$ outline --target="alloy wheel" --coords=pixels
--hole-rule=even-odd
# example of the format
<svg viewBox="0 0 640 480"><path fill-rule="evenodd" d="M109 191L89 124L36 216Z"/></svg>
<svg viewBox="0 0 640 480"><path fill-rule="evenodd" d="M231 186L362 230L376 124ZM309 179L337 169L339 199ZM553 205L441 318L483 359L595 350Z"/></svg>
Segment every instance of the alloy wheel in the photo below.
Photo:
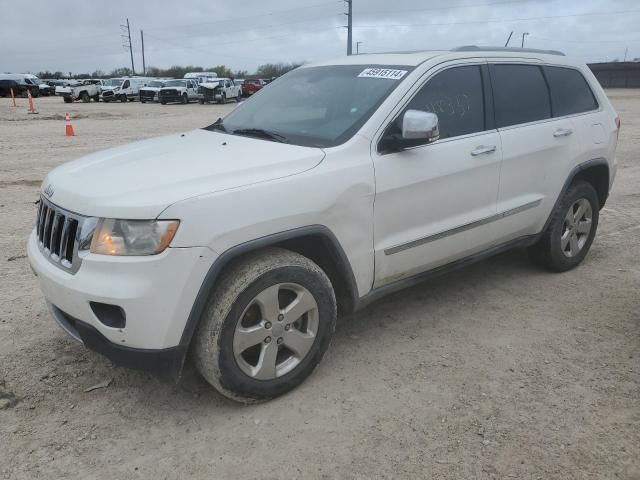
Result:
<svg viewBox="0 0 640 480"><path fill-rule="evenodd" d="M244 373L257 380L270 380L283 376L298 366L308 354L314 344L319 324L319 313L318 306L312 294L301 285L292 283L281 283L267 288L254 297L243 312L236 326L233 341L233 353L237 364Z"/></svg>
<svg viewBox="0 0 640 480"><path fill-rule="evenodd" d="M582 250L588 239L592 228L593 214L592 208L590 203L586 198L581 198L572 204L565 215L561 238L561 248L564 255L571 258L577 256Z"/></svg>

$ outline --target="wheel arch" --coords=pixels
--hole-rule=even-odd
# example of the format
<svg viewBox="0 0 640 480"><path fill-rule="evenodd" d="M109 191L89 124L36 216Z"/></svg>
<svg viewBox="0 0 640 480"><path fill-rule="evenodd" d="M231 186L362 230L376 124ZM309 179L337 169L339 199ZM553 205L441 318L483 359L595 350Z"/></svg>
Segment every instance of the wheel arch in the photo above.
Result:
<svg viewBox="0 0 640 480"><path fill-rule="evenodd" d="M587 162L579 166L578 170L573 173L570 184L572 184L580 180L588 181L594 188L598 196L600 210L604 207L609 193L609 185L610 177L609 166L605 159L598 159L598 161Z"/></svg>
<svg viewBox="0 0 640 480"><path fill-rule="evenodd" d="M323 269L331 281L335 292L340 314L347 314L355 310L358 300L358 291L356 281L349 261L338 240L330 229L322 225L311 225L273 234L248 241L230 248L220 255L210 267L199 290L191 310L181 337L180 346L187 351L209 296L222 272L235 260L248 253L268 247L281 247L298 253L310 259Z"/></svg>

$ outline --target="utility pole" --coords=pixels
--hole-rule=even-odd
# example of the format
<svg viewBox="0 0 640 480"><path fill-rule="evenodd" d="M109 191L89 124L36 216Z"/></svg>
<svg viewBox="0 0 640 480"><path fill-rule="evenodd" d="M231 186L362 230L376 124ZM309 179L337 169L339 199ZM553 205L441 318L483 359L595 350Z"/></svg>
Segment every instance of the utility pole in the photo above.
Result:
<svg viewBox="0 0 640 480"><path fill-rule="evenodd" d="M505 44L505 47L507 47L509 43L510 39L511 39L514 32L512 30L509 35Z"/></svg>
<svg viewBox="0 0 640 480"><path fill-rule="evenodd" d="M357 41L356 44L356 55L359 55L359 45L363 43L363 41Z"/></svg>
<svg viewBox="0 0 640 480"><path fill-rule="evenodd" d="M623 62L626 62L627 58L628 51L628 47L626 47L625 50Z"/></svg>
<svg viewBox="0 0 640 480"><path fill-rule="evenodd" d="M521 48L524 48L524 44L525 36L530 34L528 33L530 32L523 32L522 35Z"/></svg>
<svg viewBox="0 0 640 480"><path fill-rule="evenodd" d="M121 36L123 40L123 47L129 49L130 53L132 71L132 75L135 75L135 69L133 55L131 38L130 31L130 26L128 18L126 20L126 25L121 25L123 32ZM126 28L126 33L124 32Z"/></svg>
<svg viewBox="0 0 640 480"><path fill-rule="evenodd" d="M347 29L347 55L352 55L352 19L353 15L352 10L352 0L344 0L347 4L348 12L344 14L348 17Z"/></svg>
<svg viewBox="0 0 640 480"><path fill-rule="evenodd" d="M143 70L143 75L146 75L145 52L144 54L144 40L143 31L141 28L140 32L141 36L142 56Z"/></svg>

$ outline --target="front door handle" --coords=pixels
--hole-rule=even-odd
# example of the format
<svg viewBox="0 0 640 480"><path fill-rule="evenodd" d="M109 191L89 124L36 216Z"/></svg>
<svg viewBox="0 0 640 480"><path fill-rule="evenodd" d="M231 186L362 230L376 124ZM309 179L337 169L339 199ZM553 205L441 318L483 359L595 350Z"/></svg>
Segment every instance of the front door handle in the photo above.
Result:
<svg viewBox="0 0 640 480"><path fill-rule="evenodd" d="M572 129L568 129L560 128L555 131L553 135L557 138L560 137L565 137L570 135L573 133Z"/></svg>
<svg viewBox="0 0 640 480"><path fill-rule="evenodd" d="M489 154L495 152L496 150L496 146L480 146L471 151L471 155L473 156L477 156L485 154Z"/></svg>

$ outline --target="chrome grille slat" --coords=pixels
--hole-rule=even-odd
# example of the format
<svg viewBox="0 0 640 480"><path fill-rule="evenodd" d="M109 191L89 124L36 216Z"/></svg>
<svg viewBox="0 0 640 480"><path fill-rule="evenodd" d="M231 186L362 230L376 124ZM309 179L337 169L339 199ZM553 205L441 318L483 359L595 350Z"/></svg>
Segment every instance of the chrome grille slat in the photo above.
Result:
<svg viewBox="0 0 640 480"><path fill-rule="evenodd" d="M68 243L69 225L72 219L65 217L61 234L59 255L62 259L66 259L66 255Z"/></svg>
<svg viewBox="0 0 640 480"><path fill-rule="evenodd" d="M51 229L53 221L53 218L55 214L55 209L49 208L45 222L44 232L43 236L43 240L44 248L48 250L50 249L51 241Z"/></svg>
<svg viewBox="0 0 640 480"><path fill-rule="evenodd" d="M77 271L82 259L78 256L79 244L79 237L84 221L88 218L65 210L51 203L42 196L38 208L35 233L37 238L40 251L51 263L72 274Z"/></svg>

